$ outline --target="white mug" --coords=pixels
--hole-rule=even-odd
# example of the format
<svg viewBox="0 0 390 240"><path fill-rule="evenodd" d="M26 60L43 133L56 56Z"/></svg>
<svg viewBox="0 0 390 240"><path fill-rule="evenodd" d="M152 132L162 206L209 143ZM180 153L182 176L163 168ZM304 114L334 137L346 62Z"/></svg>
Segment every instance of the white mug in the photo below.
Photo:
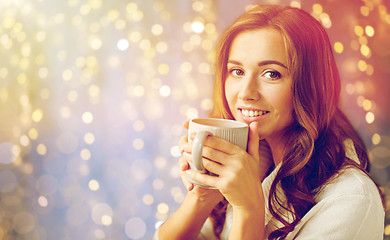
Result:
<svg viewBox="0 0 390 240"><path fill-rule="evenodd" d="M247 146L249 126L245 123L233 120L212 118L198 118L196 119L192 119L189 123L188 135L189 137L192 133L196 133L195 137L193 141L192 154L192 162L189 162L190 168L192 170L211 175L214 175L209 172L204 168L202 160L202 155L203 143L207 136L212 135L226 140L246 150ZM190 178L188 178L190 182L203 187L210 188L210 187L195 181ZM187 140L191 141L190 139Z"/></svg>

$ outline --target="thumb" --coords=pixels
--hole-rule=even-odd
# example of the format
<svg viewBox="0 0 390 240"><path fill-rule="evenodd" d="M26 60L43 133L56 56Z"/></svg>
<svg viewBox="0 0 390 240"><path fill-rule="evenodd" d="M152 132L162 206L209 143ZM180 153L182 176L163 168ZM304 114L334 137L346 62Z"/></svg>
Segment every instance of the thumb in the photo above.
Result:
<svg viewBox="0 0 390 240"><path fill-rule="evenodd" d="M253 157L256 159L259 159L259 143L260 139L259 138L257 128L258 130L258 123L256 122L252 122L249 126L249 130L248 147L248 153Z"/></svg>

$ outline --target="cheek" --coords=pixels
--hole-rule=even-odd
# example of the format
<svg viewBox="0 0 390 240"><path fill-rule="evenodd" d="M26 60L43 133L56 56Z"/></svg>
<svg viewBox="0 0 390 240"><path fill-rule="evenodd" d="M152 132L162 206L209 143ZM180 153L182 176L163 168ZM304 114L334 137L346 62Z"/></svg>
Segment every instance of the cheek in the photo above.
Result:
<svg viewBox="0 0 390 240"><path fill-rule="evenodd" d="M226 83L225 86L225 96L230 108L231 108L234 103L235 103L236 97L235 97L236 95L234 91L234 88L230 85L232 84Z"/></svg>

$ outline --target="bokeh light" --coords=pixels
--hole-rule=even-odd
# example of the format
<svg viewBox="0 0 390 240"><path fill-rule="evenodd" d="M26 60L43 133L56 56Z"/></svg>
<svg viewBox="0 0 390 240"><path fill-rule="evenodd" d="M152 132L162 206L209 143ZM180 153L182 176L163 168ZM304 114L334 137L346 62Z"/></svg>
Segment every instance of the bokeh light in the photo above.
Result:
<svg viewBox="0 0 390 240"><path fill-rule="evenodd" d="M372 176L380 184L386 195L390 195L390 111L389 107L390 47L390 2L383 0L334 1L304 0L246 0L242 1L224 0L121 1L79 0L58 1L42 0L2 0L0 6L0 149L0 239L59 240L81 239L151 239L156 227L176 210L185 197L187 191L181 182L178 161L180 154L177 144L181 135L186 134L181 123L188 118L205 117L212 108L212 84L214 49L221 32L243 11L258 3L278 3L302 8L319 20L328 32L342 79L342 107L363 138L369 150ZM390 202L387 198L385 239L390 239Z"/></svg>

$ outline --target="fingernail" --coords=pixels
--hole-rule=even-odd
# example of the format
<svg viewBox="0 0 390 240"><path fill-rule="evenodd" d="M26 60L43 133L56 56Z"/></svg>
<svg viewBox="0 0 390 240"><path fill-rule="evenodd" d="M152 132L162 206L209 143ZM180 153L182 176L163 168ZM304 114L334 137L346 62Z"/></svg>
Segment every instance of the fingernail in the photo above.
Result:
<svg viewBox="0 0 390 240"><path fill-rule="evenodd" d="M181 164L180 167L182 171L186 170L186 164Z"/></svg>
<svg viewBox="0 0 390 240"><path fill-rule="evenodd" d="M190 170L188 170L187 169L186 174L191 175L194 173Z"/></svg>

